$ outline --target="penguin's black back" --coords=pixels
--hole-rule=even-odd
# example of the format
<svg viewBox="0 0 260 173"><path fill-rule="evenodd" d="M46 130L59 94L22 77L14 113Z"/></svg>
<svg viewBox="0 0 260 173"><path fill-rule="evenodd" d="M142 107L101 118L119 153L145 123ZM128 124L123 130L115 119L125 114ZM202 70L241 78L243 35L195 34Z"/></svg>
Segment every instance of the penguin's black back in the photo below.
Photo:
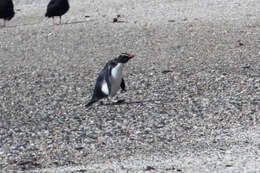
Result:
<svg viewBox="0 0 260 173"><path fill-rule="evenodd" d="M15 13L14 10L14 6L12 0L0 0L0 18L6 20L10 20L14 17Z"/></svg>
<svg viewBox="0 0 260 173"><path fill-rule="evenodd" d="M108 70L110 70L106 68L108 68L108 63L100 73L96 81L96 83L92 99L93 101L93 99L96 100L102 99L103 98L108 96L106 95L102 92L102 91L101 87L105 79L106 83L107 81L106 77L107 79L108 77Z"/></svg>
<svg viewBox="0 0 260 173"><path fill-rule="evenodd" d="M69 5L68 0L51 0L48 5L47 7L47 11L45 15L47 17L61 16L65 14L69 9Z"/></svg>
<svg viewBox="0 0 260 173"><path fill-rule="evenodd" d="M94 103L99 100L108 96L109 95L107 95L102 92L102 88L101 88L104 81L107 82L109 81L109 77L111 69L110 70L109 61L102 70L99 75L96 81L95 87L94 90L92 97L90 101L86 106L87 107L91 106ZM110 88L109 84L108 87L109 88Z"/></svg>

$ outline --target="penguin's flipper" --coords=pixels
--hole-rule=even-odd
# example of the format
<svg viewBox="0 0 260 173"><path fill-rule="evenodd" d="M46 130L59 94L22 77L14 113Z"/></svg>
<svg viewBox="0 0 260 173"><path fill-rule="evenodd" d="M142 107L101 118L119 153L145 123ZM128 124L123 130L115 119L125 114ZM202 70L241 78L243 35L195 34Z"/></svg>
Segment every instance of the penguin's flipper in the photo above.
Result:
<svg viewBox="0 0 260 173"><path fill-rule="evenodd" d="M126 92L126 88L124 79L122 77L122 80L120 86L123 92Z"/></svg>
<svg viewBox="0 0 260 173"><path fill-rule="evenodd" d="M110 65L108 65L106 69L107 71L105 73L105 81L106 81L109 92L108 96L109 94L110 96L111 90L111 76L112 66Z"/></svg>

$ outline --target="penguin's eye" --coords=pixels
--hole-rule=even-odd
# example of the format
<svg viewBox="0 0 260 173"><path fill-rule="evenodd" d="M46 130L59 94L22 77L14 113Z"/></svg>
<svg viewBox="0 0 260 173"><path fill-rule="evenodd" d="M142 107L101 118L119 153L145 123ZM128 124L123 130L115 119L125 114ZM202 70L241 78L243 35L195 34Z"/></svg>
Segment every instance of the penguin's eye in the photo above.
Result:
<svg viewBox="0 0 260 173"><path fill-rule="evenodd" d="M114 62L113 62L110 64L114 67L118 64Z"/></svg>

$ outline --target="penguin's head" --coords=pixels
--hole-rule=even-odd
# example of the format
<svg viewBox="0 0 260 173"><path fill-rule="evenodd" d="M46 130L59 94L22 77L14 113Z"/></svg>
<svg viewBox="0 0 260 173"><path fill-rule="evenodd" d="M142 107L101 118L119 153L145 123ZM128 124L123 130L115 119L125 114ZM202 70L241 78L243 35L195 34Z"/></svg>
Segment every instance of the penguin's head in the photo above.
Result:
<svg viewBox="0 0 260 173"><path fill-rule="evenodd" d="M117 59L117 62L120 63L127 63L130 59L134 57L135 56L127 53L121 53Z"/></svg>

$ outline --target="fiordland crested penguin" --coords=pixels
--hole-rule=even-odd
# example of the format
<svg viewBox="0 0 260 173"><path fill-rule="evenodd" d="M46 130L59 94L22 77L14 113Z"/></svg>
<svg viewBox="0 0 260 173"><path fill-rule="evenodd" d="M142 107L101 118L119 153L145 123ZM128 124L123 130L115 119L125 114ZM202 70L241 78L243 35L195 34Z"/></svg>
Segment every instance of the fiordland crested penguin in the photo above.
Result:
<svg viewBox="0 0 260 173"><path fill-rule="evenodd" d="M14 10L14 6L12 0L0 0L0 19L3 19L4 21L3 25L1 26L4 27L5 27L6 23L6 20L11 20L14 16L15 14Z"/></svg>
<svg viewBox="0 0 260 173"><path fill-rule="evenodd" d="M47 8L47 10L45 14L46 17L52 17L53 19L53 25L55 25L54 18L55 16L59 16L60 19L59 24L61 24L61 19L62 15L63 15L69 10L70 6L68 0L51 0L48 5Z"/></svg>
<svg viewBox="0 0 260 173"><path fill-rule="evenodd" d="M92 97L89 103L87 105L86 103L86 108L90 106L94 103L101 99L108 97L111 98L115 95L120 88L124 91L125 91L125 83L123 78L123 74L122 72L124 64L128 62L130 59L134 57L135 56L127 53L122 53L116 58L108 62L100 73L96 81L96 83Z"/></svg>

